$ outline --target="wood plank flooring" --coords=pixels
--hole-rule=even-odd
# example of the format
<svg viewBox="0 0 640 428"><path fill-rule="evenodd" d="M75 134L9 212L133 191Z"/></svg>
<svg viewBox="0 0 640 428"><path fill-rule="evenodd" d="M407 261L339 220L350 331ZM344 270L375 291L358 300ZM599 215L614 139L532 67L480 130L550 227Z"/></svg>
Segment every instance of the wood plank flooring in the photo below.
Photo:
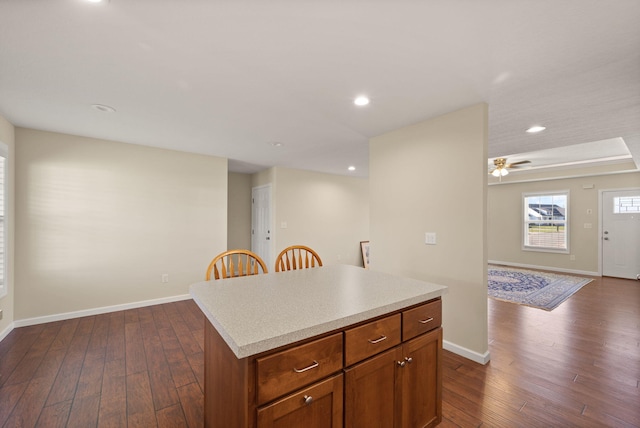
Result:
<svg viewBox="0 0 640 428"><path fill-rule="evenodd" d="M203 425L203 418L204 318L194 301L185 301L15 329L0 344L0 426L7 427L155 427L198 427Z"/></svg>
<svg viewBox="0 0 640 428"><path fill-rule="evenodd" d="M640 282L604 277L595 279L551 312L489 299L489 347L492 361L484 367L446 351L443 363L443 427L640 427Z"/></svg>
<svg viewBox="0 0 640 428"><path fill-rule="evenodd" d="M597 278L552 312L489 299L489 329L491 362L484 367L444 350L443 373L443 427L640 427L640 282L608 278ZM15 329L0 344L0 427L201 427L203 423L203 315L192 300L173 303Z"/></svg>

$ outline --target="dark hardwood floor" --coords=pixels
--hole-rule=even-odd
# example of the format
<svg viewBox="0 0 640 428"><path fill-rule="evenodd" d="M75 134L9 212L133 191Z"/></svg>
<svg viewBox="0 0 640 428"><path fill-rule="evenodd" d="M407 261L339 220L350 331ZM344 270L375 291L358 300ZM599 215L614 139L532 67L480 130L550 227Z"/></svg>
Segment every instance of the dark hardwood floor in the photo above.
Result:
<svg viewBox="0 0 640 428"><path fill-rule="evenodd" d="M640 427L640 281L606 278L596 278L551 312L489 299L489 347L492 361L484 367L446 351L443 361L443 427Z"/></svg>
<svg viewBox="0 0 640 428"><path fill-rule="evenodd" d="M608 278L596 278L552 313L489 299L489 326L491 362L484 367L444 350L443 373L443 427L640 427L640 282ZM203 316L192 300L173 303L15 329L0 344L0 427L154 427L201 427L203 423Z"/></svg>
<svg viewBox="0 0 640 428"><path fill-rule="evenodd" d="M7 427L154 427L198 427L203 425L203 363L204 317L192 300L179 302L15 329L0 344L0 426Z"/></svg>

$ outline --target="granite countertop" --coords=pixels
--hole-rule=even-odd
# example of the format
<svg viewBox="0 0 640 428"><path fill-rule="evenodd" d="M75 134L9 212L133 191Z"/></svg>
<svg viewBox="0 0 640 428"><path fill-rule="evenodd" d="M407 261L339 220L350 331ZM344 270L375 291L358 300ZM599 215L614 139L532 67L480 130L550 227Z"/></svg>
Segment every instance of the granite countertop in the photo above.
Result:
<svg viewBox="0 0 640 428"><path fill-rule="evenodd" d="M373 271L350 265L330 265L318 268L281 272L202 282L191 285L190 293L207 318L238 358L243 358L344 327L436 298L447 292L447 287L440 285Z"/></svg>

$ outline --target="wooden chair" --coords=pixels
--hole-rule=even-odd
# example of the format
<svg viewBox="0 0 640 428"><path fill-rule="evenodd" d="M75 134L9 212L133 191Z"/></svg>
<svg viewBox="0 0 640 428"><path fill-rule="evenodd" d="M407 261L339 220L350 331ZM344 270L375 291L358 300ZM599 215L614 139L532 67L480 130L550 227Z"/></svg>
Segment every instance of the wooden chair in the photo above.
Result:
<svg viewBox="0 0 640 428"><path fill-rule="evenodd" d="M213 259L208 267L206 274L206 281L210 280L212 271L214 274L214 279L228 278L251 275L262 273L268 273L266 265L262 259L256 254L247 250L229 250L218 255Z"/></svg>
<svg viewBox="0 0 640 428"><path fill-rule="evenodd" d="M309 247L300 245L296 245L285 248L276 258L275 270L277 272L288 270L293 270L317 267L321 267L322 263L321 259L317 253Z"/></svg>

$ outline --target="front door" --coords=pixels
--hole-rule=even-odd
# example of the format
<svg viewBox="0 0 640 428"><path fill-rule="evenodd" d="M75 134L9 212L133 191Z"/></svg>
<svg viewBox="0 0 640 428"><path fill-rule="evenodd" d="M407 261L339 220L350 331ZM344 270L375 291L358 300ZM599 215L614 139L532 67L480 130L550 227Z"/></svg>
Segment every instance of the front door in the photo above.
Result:
<svg viewBox="0 0 640 428"><path fill-rule="evenodd" d="M251 239L252 251L260 256L267 265L269 272L271 269L271 185L256 187L252 189L252 230Z"/></svg>
<svg viewBox="0 0 640 428"><path fill-rule="evenodd" d="M640 189L632 190L610 191L603 191L602 196L601 216L602 220L602 270L603 276L608 276L633 279L640 279Z"/></svg>

